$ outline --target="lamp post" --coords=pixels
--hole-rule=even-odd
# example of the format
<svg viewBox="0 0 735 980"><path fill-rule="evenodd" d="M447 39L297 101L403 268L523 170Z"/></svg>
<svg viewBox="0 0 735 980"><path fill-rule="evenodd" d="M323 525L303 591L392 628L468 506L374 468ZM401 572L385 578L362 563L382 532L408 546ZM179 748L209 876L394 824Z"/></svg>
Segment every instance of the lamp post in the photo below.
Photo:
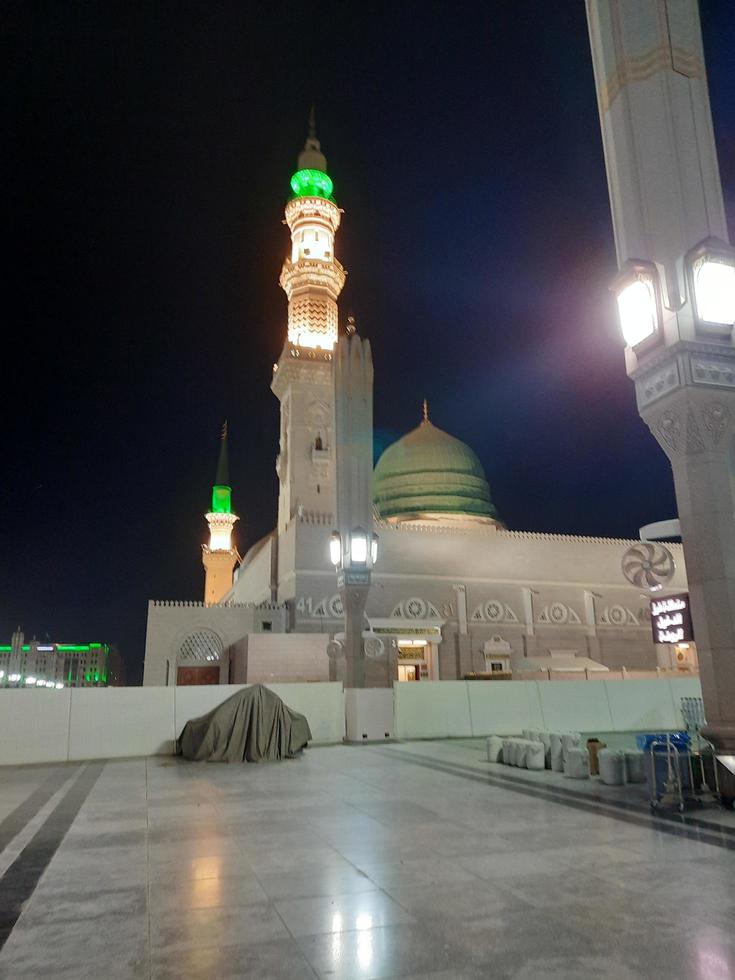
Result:
<svg viewBox="0 0 735 980"><path fill-rule="evenodd" d="M586 0L591 46L619 269L614 285L624 340L627 373L634 382L639 413L672 464L709 736L723 756L735 756L735 502L733 491L735 420L735 252L728 241L707 87L697 0Z"/></svg>
<svg viewBox="0 0 735 980"><path fill-rule="evenodd" d="M361 688L366 686L365 659L362 637L366 604L371 582L371 571L377 560L378 539L373 530L372 475L372 399L373 367L369 342L353 332L339 339L335 349L334 383L337 526L331 535L329 543L330 560L336 569L338 590L342 599L345 619L345 687Z"/></svg>

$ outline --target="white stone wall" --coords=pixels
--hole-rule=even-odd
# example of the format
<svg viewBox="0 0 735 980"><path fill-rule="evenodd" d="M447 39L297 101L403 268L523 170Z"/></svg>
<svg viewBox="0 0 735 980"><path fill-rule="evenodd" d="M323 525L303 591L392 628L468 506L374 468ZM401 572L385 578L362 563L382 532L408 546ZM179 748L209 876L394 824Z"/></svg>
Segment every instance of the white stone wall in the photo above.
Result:
<svg viewBox="0 0 735 980"><path fill-rule="evenodd" d="M251 634L247 639L247 683L302 682L329 681L329 662L326 649L329 636L324 634L265 634Z"/></svg>
<svg viewBox="0 0 735 980"><path fill-rule="evenodd" d="M231 591L224 599L236 603L253 603L257 604L269 601L271 597L271 569L273 550L277 545L276 535L270 535L253 548L245 557L243 563L237 570Z"/></svg>
<svg viewBox="0 0 735 980"><path fill-rule="evenodd" d="M648 600L624 580L619 563L631 541L498 531L453 531L379 526L380 553L367 606L368 617L388 617L407 608L407 599L419 598L430 617L436 614L444 621L440 658L440 677L447 680L481 668L483 642L499 635L510 644L514 655L544 655L549 649L576 650L612 668L655 669L657 661L648 618ZM290 525L282 549L278 576L283 584L279 595L293 607L292 628L301 632L336 632L342 628L335 573L328 561L328 539L331 528L307 517ZM669 545L678 566L669 590L686 592L687 584L681 545ZM456 638L459 632L456 585L465 585L467 609L467 635ZM590 593L594 603L594 623L590 622Z"/></svg>
<svg viewBox="0 0 735 980"><path fill-rule="evenodd" d="M248 634L259 631L264 620L271 622L271 631L276 632L285 630L285 611L272 608L258 608L252 605L208 606L194 602L149 602L143 685L175 685L178 652L185 638L196 631L209 630L219 638L224 654L221 660L221 684L228 681L228 649Z"/></svg>

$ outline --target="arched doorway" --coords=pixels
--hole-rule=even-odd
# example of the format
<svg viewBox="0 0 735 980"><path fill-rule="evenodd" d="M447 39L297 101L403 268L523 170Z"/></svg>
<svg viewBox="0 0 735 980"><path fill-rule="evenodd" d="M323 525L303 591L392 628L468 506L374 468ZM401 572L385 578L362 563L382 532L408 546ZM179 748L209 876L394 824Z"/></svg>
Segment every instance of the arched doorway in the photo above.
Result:
<svg viewBox="0 0 735 980"><path fill-rule="evenodd" d="M199 685L220 684L220 663L224 648L220 637L210 629L201 629L191 633L183 639L177 653L177 685Z"/></svg>

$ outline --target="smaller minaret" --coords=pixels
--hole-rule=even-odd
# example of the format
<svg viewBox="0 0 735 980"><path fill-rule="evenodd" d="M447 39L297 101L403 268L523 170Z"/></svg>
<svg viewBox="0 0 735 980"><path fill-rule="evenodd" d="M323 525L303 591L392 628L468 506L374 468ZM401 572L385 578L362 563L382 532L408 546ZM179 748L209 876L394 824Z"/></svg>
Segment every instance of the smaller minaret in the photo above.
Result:
<svg viewBox="0 0 735 980"><path fill-rule="evenodd" d="M231 488L229 484L227 434L227 421L222 426L219 457L215 484L212 489L212 502L211 511L206 514L210 534L209 543L202 546L202 557L205 573L204 604L209 605L217 604L233 585L233 570L238 557L237 549L232 545L232 532L234 524L239 518L231 510Z"/></svg>

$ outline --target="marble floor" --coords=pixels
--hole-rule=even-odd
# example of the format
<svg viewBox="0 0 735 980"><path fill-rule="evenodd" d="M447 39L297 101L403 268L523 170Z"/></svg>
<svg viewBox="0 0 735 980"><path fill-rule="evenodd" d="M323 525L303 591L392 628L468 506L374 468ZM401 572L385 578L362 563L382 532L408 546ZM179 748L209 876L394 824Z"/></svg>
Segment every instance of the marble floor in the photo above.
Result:
<svg viewBox="0 0 735 980"><path fill-rule="evenodd" d="M616 980L671 978L735 980L735 821L726 815L667 820L576 783L485 764L480 743L469 740L308 749L299 759L259 767L194 764L172 759L138 759L79 765L18 767L0 772L0 978L71 980L249 978L372 978Z"/></svg>

